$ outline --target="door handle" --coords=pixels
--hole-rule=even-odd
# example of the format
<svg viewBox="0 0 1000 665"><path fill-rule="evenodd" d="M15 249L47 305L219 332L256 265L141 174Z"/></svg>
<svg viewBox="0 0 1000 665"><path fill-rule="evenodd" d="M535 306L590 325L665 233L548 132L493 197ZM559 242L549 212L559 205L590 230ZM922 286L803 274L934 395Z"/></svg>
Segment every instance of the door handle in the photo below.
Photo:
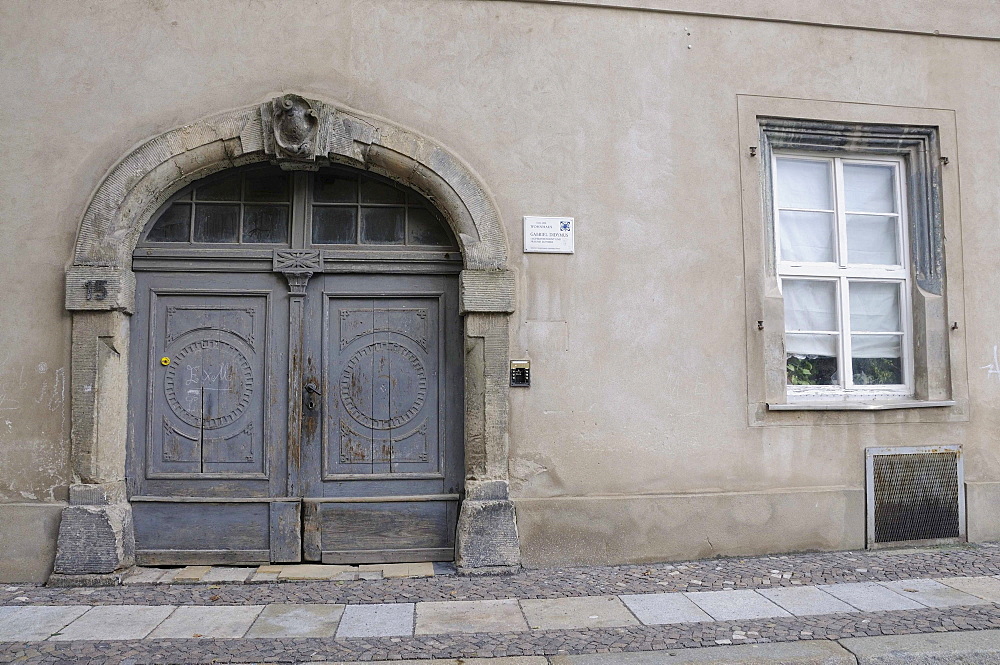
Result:
<svg viewBox="0 0 1000 665"><path fill-rule="evenodd" d="M317 405L315 400L312 395L322 396L322 392L318 390L313 383L307 383L304 388L306 392L309 396L306 405L309 410L315 410Z"/></svg>

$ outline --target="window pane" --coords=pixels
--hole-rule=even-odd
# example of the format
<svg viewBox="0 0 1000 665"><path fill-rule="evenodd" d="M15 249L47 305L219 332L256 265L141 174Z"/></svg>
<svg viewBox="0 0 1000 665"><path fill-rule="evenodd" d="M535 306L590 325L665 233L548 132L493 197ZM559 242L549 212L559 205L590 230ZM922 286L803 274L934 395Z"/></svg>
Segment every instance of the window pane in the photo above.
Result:
<svg viewBox="0 0 1000 665"><path fill-rule="evenodd" d="M781 158L777 159L776 198L778 207L802 208L828 210L833 210L831 179L831 162Z"/></svg>
<svg viewBox="0 0 1000 665"><path fill-rule="evenodd" d="M895 202L894 167L887 165L873 165L851 164L845 163L843 167L845 204L848 212L873 212L878 213L897 212Z"/></svg>
<svg viewBox="0 0 1000 665"><path fill-rule="evenodd" d="M408 208L408 244L415 245L448 246L452 244L449 236L442 224L430 211L423 208Z"/></svg>
<svg viewBox="0 0 1000 665"><path fill-rule="evenodd" d="M247 173L246 178L245 200L257 202L289 202L289 174L279 172L265 171L261 172Z"/></svg>
<svg viewBox="0 0 1000 665"><path fill-rule="evenodd" d="M834 237L834 218L832 213L788 211L779 212L780 259L786 261L821 262L835 262Z"/></svg>
<svg viewBox="0 0 1000 665"><path fill-rule="evenodd" d="M221 201L240 201L241 195L242 175L238 174L236 175L227 177L209 184L198 186L196 190L196 200Z"/></svg>
<svg viewBox="0 0 1000 665"><path fill-rule="evenodd" d="M362 179L360 182L360 197L362 203L374 203L395 204L404 202L404 193L400 190L388 184L370 179Z"/></svg>
<svg viewBox="0 0 1000 665"><path fill-rule="evenodd" d="M190 238L190 224L191 204L185 203L174 203L164 212L147 234L146 240L150 242L188 242Z"/></svg>
<svg viewBox="0 0 1000 665"><path fill-rule="evenodd" d="M856 385L890 385L903 383L901 343L901 335L851 335L852 348L853 380Z"/></svg>
<svg viewBox="0 0 1000 665"><path fill-rule="evenodd" d="M399 207L384 207L372 208L362 207L361 212L361 242L367 244L403 244L405 208Z"/></svg>
<svg viewBox="0 0 1000 665"><path fill-rule="evenodd" d="M789 385L839 385L837 354L837 335L787 334L786 339L786 367L787 381Z"/></svg>
<svg viewBox="0 0 1000 665"><path fill-rule="evenodd" d="M195 213L194 241L212 243L238 243L240 205L222 204L197 204Z"/></svg>
<svg viewBox="0 0 1000 665"><path fill-rule="evenodd" d="M901 265L897 248L897 218L871 215L847 215L848 262L857 264Z"/></svg>
<svg viewBox="0 0 1000 665"><path fill-rule="evenodd" d="M316 174L313 196L315 201L320 202L345 203L357 203L357 179L333 173L323 174Z"/></svg>
<svg viewBox="0 0 1000 665"><path fill-rule="evenodd" d="M357 235L356 207L339 207L313 206L312 240L313 244L357 244Z"/></svg>
<svg viewBox="0 0 1000 665"><path fill-rule="evenodd" d="M288 243L288 207L272 205L246 205L244 210L243 231L243 243Z"/></svg>
<svg viewBox="0 0 1000 665"><path fill-rule="evenodd" d="M840 329L837 323L836 282L831 280L795 280L785 279L782 284L785 314L785 331L825 331L836 332Z"/></svg>
<svg viewBox="0 0 1000 665"><path fill-rule="evenodd" d="M867 282L850 280L849 285L850 322L852 332L900 332L900 288L898 282Z"/></svg>

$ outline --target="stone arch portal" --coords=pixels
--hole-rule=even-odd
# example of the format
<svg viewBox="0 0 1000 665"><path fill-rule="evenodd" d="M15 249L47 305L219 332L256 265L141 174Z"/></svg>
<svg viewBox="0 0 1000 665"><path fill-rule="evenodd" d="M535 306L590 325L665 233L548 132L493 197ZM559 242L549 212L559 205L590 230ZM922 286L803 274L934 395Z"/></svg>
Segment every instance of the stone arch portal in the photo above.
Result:
<svg viewBox="0 0 1000 665"><path fill-rule="evenodd" d="M71 456L74 478L60 524L54 575L112 575L134 563L134 535L125 482L128 427L130 317L135 305L135 277L131 266L132 254L147 221L171 195L190 182L222 170L256 162L274 162L287 169L314 169L325 162L343 164L387 176L425 195L441 212L459 240L463 257L459 307L464 320L465 376L465 494L459 515L456 554L460 570L501 572L520 565L520 553L513 506L508 493L508 418L509 316L514 310L514 278L508 267L507 242L498 212L477 176L459 159L438 143L377 117L295 95L284 95L268 102L215 115L151 138L120 161L100 183L83 217L66 283L66 307L72 314L72 407Z"/></svg>

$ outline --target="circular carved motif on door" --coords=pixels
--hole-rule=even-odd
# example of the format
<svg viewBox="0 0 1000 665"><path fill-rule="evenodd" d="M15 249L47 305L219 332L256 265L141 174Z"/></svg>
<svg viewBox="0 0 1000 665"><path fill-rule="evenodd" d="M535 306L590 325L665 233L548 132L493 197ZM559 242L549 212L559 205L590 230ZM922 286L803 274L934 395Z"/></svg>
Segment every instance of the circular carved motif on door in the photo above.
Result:
<svg viewBox="0 0 1000 665"><path fill-rule="evenodd" d="M427 380L425 369L419 358L408 349L394 342L375 342L357 351L346 363L340 380L340 391L345 410L359 423L374 430L385 430L400 427L411 421L420 411L426 398ZM385 417L375 417L374 405L378 397L376 391L382 391L388 403ZM386 367L376 369L375 363L386 362ZM396 390L396 399L389 399L391 390Z"/></svg>
<svg viewBox="0 0 1000 665"><path fill-rule="evenodd" d="M226 342L214 340L200 340L189 344L176 353L166 371L164 379L164 389L166 400L175 415L189 425L206 429L217 429L233 423L242 416L251 402L254 385L252 366L244 354L236 347Z"/></svg>

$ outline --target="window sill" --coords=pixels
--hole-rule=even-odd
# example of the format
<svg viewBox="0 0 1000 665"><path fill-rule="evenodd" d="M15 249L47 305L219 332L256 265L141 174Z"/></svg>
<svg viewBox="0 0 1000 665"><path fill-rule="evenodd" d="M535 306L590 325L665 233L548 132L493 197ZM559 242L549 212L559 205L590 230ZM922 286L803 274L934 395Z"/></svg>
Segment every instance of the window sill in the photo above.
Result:
<svg viewBox="0 0 1000 665"><path fill-rule="evenodd" d="M957 403L952 400L940 400L936 401L924 400L903 399L902 400L868 401L807 401L784 403L767 403L768 411L846 411L850 410L867 411L940 407L948 407L953 406Z"/></svg>

